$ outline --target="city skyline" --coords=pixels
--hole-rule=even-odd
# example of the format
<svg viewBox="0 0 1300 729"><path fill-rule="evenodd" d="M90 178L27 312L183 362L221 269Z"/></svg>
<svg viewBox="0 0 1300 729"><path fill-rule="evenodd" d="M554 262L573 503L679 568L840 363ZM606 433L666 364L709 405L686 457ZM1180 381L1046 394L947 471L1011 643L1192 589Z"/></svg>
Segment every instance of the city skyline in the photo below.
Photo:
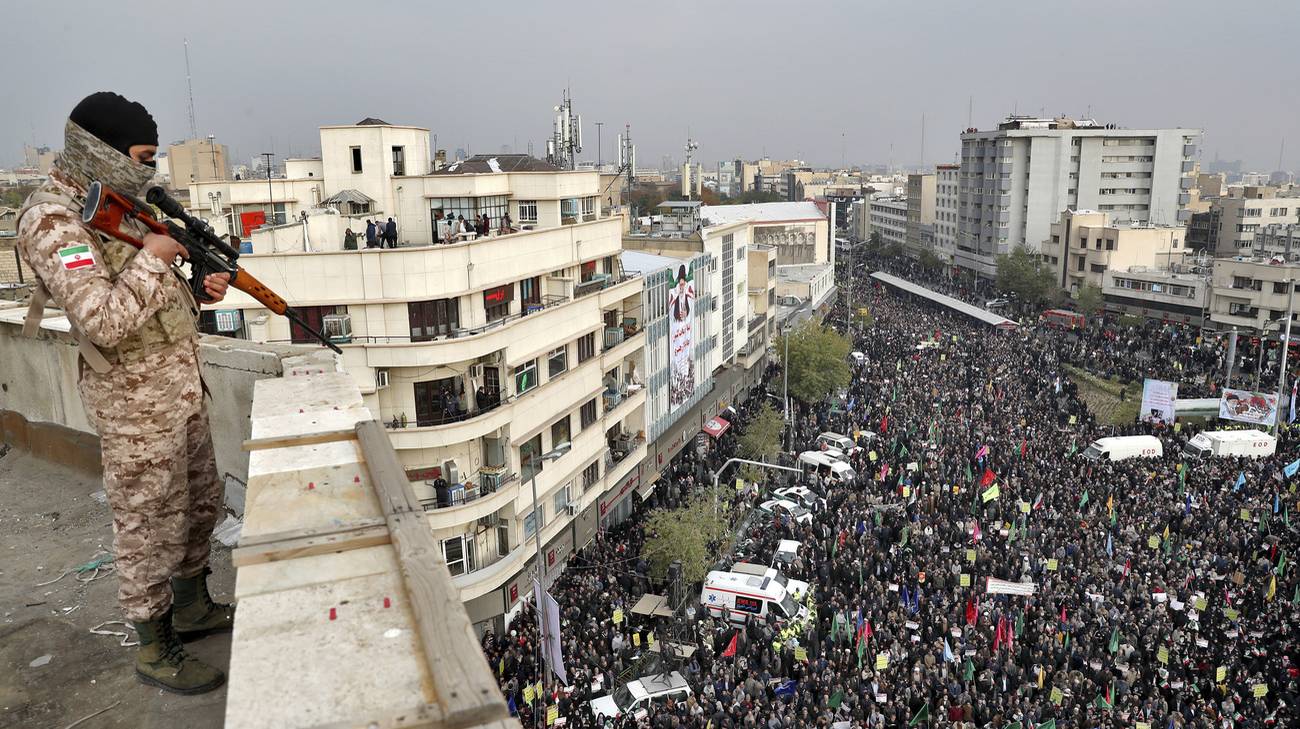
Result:
<svg viewBox="0 0 1300 729"><path fill-rule="evenodd" d="M511 3L502 9L393 7L367 39L354 32L365 22L338 22L328 3L260 5L234 1L219 15L153 1L137 3L133 18L103 7L11 10L9 48L20 57L42 58L43 44L59 38L60 54L43 57L40 74L22 75L11 81L12 112L0 118L0 165L20 162L24 143L61 148L63 121L75 102L92 91L112 89L146 105L158 121L162 144L190 136L183 40L189 40L198 136L215 135L237 163L269 150L280 158L318 153L317 127L372 118L429 128L440 149L495 153L505 146L543 156L553 107L567 86L584 121L584 159L616 158L615 137L629 123L644 167L667 154L680 163L688 134L700 145L694 159L707 163L734 158L800 158L816 166L889 164L902 169L952 161L960 149L959 133L969 125L988 130L1010 113L1083 116L1130 128L1184 127L1205 130L1202 161L1241 159L1245 170L1273 171L1300 101L1283 93L1288 30L1300 19L1300 8L1275 2L1251 18L1269 17L1267 25L1225 14L1208 3L1090 3L1069 17L1071 32L1060 32L1060 9L995 3L938 8L831 3L812 14L779 3L695 5L671 1L652 13L616 17L594 2L569 5L567 11ZM136 71L98 75L103 38L142 35L144 42L114 46L112 60ZM1300 141L1293 140L1280 168L1300 168ZM1279 73L1238 73L1233 59L1248 59L1251 70L1277 68ZM599 154L595 121L604 124Z"/></svg>

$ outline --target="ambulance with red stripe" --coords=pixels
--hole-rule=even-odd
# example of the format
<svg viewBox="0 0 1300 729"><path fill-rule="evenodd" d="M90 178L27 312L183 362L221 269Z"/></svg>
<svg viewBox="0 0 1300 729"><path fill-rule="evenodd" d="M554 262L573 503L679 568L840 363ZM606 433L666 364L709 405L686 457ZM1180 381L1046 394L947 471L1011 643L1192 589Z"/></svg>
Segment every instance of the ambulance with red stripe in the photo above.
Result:
<svg viewBox="0 0 1300 729"><path fill-rule="evenodd" d="M770 613L780 622L801 621L808 617L808 609L797 601L780 582L768 576L718 571L711 571L707 576L700 597L701 604L713 617L724 618L736 624L745 624L752 618L766 618Z"/></svg>

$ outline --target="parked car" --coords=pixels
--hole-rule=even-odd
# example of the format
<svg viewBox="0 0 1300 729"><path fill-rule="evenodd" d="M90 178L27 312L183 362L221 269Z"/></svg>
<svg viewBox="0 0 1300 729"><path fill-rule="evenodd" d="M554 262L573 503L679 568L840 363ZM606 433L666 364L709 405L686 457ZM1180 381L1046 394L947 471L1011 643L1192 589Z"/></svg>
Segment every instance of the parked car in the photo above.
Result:
<svg viewBox="0 0 1300 729"><path fill-rule="evenodd" d="M809 524L813 523L813 515L795 502L783 499L772 499L759 504L759 509L772 515L788 515L794 522Z"/></svg>
<svg viewBox="0 0 1300 729"><path fill-rule="evenodd" d="M674 671L666 674L655 674L631 681L611 694L590 700L590 707L598 720L609 720L632 714L653 704L659 705L671 698L683 699L693 693L686 679L678 672Z"/></svg>

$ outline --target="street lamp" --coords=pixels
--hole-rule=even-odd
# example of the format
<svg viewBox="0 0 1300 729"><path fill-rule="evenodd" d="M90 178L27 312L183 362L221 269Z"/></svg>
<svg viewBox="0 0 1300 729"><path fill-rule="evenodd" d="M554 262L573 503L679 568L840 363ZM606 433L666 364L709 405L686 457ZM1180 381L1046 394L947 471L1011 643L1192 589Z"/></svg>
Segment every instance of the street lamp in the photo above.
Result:
<svg viewBox="0 0 1300 729"><path fill-rule="evenodd" d="M762 468L802 473L801 469L797 468L738 458L731 458L724 462L713 474L713 478L712 483L713 487L714 509L716 515L718 508L718 489L719 479L722 473L733 463L740 463Z"/></svg>
<svg viewBox="0 0 1300 729"><path fill-rule="evenodd" d="M1286 374L1286 367L1290 343L1291 324L1293 315L1293 309L1295 285L1295 279L1287 278L1285 282L1288 288L1288 303L1285 330L1281 344L1282 350L1280 357L1280 363L1278 385L1278 397L1279 407L1282 394L1285 390ZM1273 424L1273 428L1275 433L1281 418L1280 408Z"/></svg>
<svg viewBox="0 0 1300 729"><path fill-rule="evenodd" d="M543 559L541 538L542 526L539 522L538 502L536 484L536 475L541 469L542 463L559 459L571 450L571 444L565 443L550 451L534 458L539 462L533 470L530 479L532 498L532 512L534 523L535 557L538 570L537 584L542 588L534 592L538 596L536 608L539 629L538 654L538 664L544 684L548 684L547 669L545 662L544 648L548 643L547 629L541 597L545 594L545 563Z"/></svg>

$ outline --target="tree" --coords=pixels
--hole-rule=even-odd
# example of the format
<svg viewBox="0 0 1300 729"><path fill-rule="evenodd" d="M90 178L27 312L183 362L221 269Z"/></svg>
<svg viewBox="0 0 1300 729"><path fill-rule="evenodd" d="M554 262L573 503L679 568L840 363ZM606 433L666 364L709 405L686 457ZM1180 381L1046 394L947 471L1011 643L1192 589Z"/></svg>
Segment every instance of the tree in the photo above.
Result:
<svg viewBox="0 0 1300 729"><path fill-rule="evenodd" d="M642 552L649 562L652 576L661 580L666 576L669 565L676 560L681 560L684 583L691 584L702 582L713 564L715 549L729 535L729 521L728 516L730 500L725 488L719 486L716 515L714 495L711 489L698 490L681 509L655 509L648 517L645 529L647 536Z"/></svg>
<svg viewBox="0 0 1300 729"><path fill-rule="evenodd" d="M878 231L873 231L868 238L868 244L872 247L878 249L882 244L882 237Z"/></svg>
<svg viewBox="0 0 1300 729"><path fill-rule="evenodd" d="M782 196L774 192L766 192L749 190L737 195L722 199L719 204L727 205L759 203L768 202L784 202L785 200Z"/></svg>
<svg viewBox="0 0 1300 729"><path fill-rule="evenodd" d="M0 190L0 206L15 208L19 208L30 194L35 190L35 186L16 186Z"/></svg>
<svg viewBox="0 0 1300 729"><path fill-rule="evenodd" d="M902 245L896 242L892 242L884 247L884 256L891 258L901 258L904 254L904 250Z"/></svg>
<svg viewBox="0 0 1300 729"><path fill-rule="evenodd" d="M1096 314L1102 310L1104 303L1101 289L1094 285L1088 285L1081 289L1075 298L1075 302L1082 313L1090 316Z"/></svg>
<svg viewBox="0 0 1300 729"><path fill-rule="evenodd" d="M765 461L773 459L780 451L782 431L784 426L784 421L768 402L764 402L757 413L744 428L744 432L738 439L738 449L740 457L750 460ZM742 469L742 477L751 481L759 481L765 473L763 469L746 465Z"/></svg>
<svg viewBox="0 0 1300 729"><path fill-rule="evenodd" d="M847 361L851 346L847 338L832 329L809 319L777 341L777 354L782 357L782 367L788 367L789 391L791 395L807 403L823 401L839 390L848 386L850 379L850 369ZM788 361L785 361L787 336L789 338Z"/></svg>
<svg viewBox="0 0 1300 729"><path fill-rule="evenodd" d="M1011 253L998 256L998 266L996 284L999 290L1016 293L1022 300L1032 304L1041 304L1050 299L1059 292L1054 279L1049 270L1043 266L1039 255L1023 244L1016 247Z"/></svg>
<svg viewBox="0 0 1300 729"><path fill-rule="evenodd" d="M931 272L936 271L942 268L944 264L932 251L927 249L922 252L919 258L919 263L921 267Z"/></svg>

